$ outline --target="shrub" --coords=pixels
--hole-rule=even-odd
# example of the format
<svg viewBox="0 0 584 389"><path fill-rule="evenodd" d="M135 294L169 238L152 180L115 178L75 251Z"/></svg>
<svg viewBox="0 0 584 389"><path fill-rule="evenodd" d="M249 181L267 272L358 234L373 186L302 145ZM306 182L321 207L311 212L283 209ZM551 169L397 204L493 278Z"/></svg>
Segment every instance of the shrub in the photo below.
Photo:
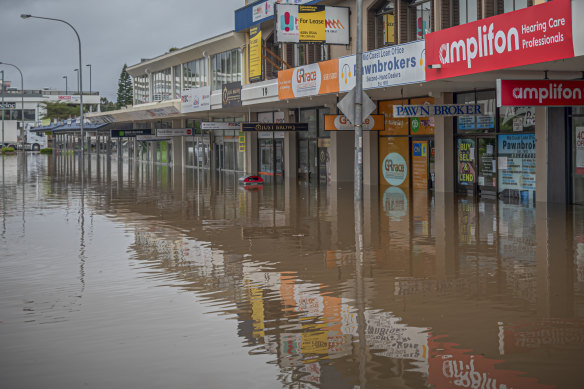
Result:
<svg viewBox="0 0 584 389"><path fill-rule="evenodd" d="M15 149L12 147L4 147L4 149L3 147L1 151L2 153L3 154L10 154L15 152Z"/></svg>
<svg viewBox="0 0 584 389"><path fill-rule="evenodd" d="M52 148L44 148L40 150L40 153L43 154L52 154Z"/></svg>

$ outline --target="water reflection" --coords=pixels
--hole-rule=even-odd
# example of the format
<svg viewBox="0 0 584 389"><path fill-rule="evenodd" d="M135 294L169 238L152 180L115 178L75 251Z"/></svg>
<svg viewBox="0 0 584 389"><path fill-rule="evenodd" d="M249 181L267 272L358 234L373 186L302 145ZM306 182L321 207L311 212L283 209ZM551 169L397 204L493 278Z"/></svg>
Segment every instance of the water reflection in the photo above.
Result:
<svg viewBox="0 0 584 389"><path fill-rule="evenodd" d="M290 184L266 185L260 191L247 191L239 186L237 174L119 162L112 158L94 156L84 164L83 187L77 159L65 156L52 160L30 155L25 176L16 179L17 163L7 162L2 194L5 254L16 250L10 230L20 227L15 211L27 202L28 217L37 222L46 208L55 205L50 217L67 219L77 215L74 234L50 239L27 227L25 234L36 233L44 246L54 247L57 239L76 239L77 277L67 273L73 261L56 261L64 272L47 276L47 286L77 278L81 286L76 296L82 299L86 287L87 265L99 260L87 247L91 244L108 245L92 236L94 217L120 227L129 241L126 258L115 257L115 263L129 261L136 266L123 288L139 290L138 284L163 285L194 296L216 320L235 320L239 343L229 344L233 348L247 348L249 357L278 368L269 386L296 387L342 387L535 388L578 387L584 385L579 369L584 359L584 209L541 205L536 207L399 189L365 189L362 258L356 254L352 187L330 188ZM185 313L179 307L167 328L158 330L192 333L192 327L180 324ZM65 312L71 307L51 306L64 327L71 319ZM29 320L35 320L39 302L25 303ZM206 351L217 365L229 355L210 349ZM1 301L2 307L19 303L11 293ZM196 334L199 343L210 334L202 330ZM164 367L176 362L170 358L158 361ZM250 370L244 378L254 382L256 372ZM229 377L232 366L224 365L224 374ZM164 307L152 305L153 314ZM1 360L9 366L20 361ZM121 330L131 334L132 326ZM112 243L123 239L111 236Z"/></svg>

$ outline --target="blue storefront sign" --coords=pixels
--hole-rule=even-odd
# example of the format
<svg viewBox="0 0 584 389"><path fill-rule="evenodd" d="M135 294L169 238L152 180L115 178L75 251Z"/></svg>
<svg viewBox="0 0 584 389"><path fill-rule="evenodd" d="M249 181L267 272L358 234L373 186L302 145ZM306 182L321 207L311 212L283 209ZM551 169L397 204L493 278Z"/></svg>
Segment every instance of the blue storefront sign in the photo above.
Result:
<svg viewBox="0 0 584 389"><path fill-rule="evenodd" d="M533 201L535 194L536 185L535 164L535 134L523 134L519 135L498 135L498 142L499 192L505 197L515 198L523 202Z"/></svg>
<svg viewBox="0 0 584 389"><path fill-rule="evenodd" d="M272 19L274 15L275 4L284 4L307 5L318 3L321 0L260 0L239 9L235 11L235 31L239 31L247 29L251 27L255 24L262 23Z"/></svg>

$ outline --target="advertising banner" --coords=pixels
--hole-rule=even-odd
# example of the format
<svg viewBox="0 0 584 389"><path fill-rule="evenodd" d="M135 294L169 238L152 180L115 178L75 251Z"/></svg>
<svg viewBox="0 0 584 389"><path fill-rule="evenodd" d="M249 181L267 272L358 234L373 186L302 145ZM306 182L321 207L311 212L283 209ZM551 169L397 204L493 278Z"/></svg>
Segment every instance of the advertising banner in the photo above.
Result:
<svg viewBox="0 0 584 389"><path fill-rule="evenodd" d="M570 0L555 0L541 4L435 32L425 35L427 65L439 65L439 68L428 68L425 73L428 81L507 68L574 57L574 49L572 37L571 4Z"/></svg>
<svg viewBox="0 0 584 389"><path fill-rule="evenodd" d="M241 94L242 87L241 82L237 81L238 82L234 82L228 83L223 85L222 92L222 108L240 107L242 105Z"/></svg>
<svg viewBox="0 0 584 389"><path fill-rule="evenodd" d="M498 135L498 156L499 178L499 190L505 196L517 198L523 201L533 200L536 187L535 164L535 134Z"/></svg>
<svg viewBox="0 0 584 389"><path fill-rule="evenodd" d="M584 81L552 80L503 80L497 79L497 102L499 107L504 106L567 106L584 105L583 90L584 92Z"/></svg>
<svg viewBox="0 0 584 389"><path fill-rule="evenodd" d="M407 118L395 118L393 115L393 109L394 105L403 105L408 103L407 99L402 100L397 100L379 101L379 113L385 115L385 130L380 133L380 135L408 135L408 125L409 123Z"/></svg>
<svg viewBox="0 0 584 389"><path fill-rule="evenodd" d="M347 118L343 115L325 115L325 131L354 131L354 125L349 122ZM384 115L370 115L365 118L362 124L362 130L383 131L384 129Z"/></svg>
<svg viewBox="0 0 584 389"><path fill-rule="evenodd" d="M210 86L204 86L206 87L194 88L188 89L183 91L181 95L181 113L186 113L203 111L210 110L210 99L211 93Z"/></svg>
<svg viewBox="0 0 584 389"><path fill-rule="evenodd" d="M576 149L576 174L584 175L584 127L576 127L575 139Z"/></svg>
<svg viewBox="0 0 584 389"><path fill-rule="evenodd" d="M233 122L202 122L201 125L201 130L239 130L240 128L241 123Z"/></svg>
<svg viewBox="0 0 584 389"><path fill-rule="evenodd" d="M160 137L165 137L184 136L188 136L193 134L193 130L189 128L187 129L156 129L156 135Z"/></svg>
<svg viewBox="0 0 584 389"><path fill-rule="evenodd" d="M349 34L349 16L350 12L348 7L316 6L305 6L278 4L276 7L276 34L275 41L289 43L321 43L347 45L350 43Z"/></svg>
<svg viewBox="0 0 584 389"><path fill-rule="evenodd" d="M268 0L257 4L253 6L252 15L252 19L254 23L258 21L274 15L274 8L275 4L296 4L296 5L308 3L313 0Z"/></svg>
<svg viewBox="0 0 584 389"><path fill-rule="evenodd" d="M278 95L280 100L301 97L330 93L335 93L339 91L338 74L338 58L333 60L325 61L278 72Z"/></svg>
<svg viewBox="0 0 584 389"><path fill-rule="evenodd" d="M380 185L386 185L407 188L409 184L409 138L379 138L380 173Z"/></svg>
<svg viewBox="0 0 584 389"><path fill-rule="evenodd" d="M414 189L428 189L428 141L412 141L412 181Z"/></svg>
<svg viewBox="0 0 584 389"><path fill-rule="evenodd" d="M4 110L15 109L16 107L16 103L14 102L0 102L0 109L6 109Z"/></svg>
<svg viewBox="0 0 584 389"><path fill-rule="evenodd" d="M474 165L475 157L475 143L474 139L467 139L459 138L457 141L457 181L459 185L467 186L475 184L476 174Z"/></svg>
<svg viewBox="0 0 584 389"><path fill-rule="evenodd" d="M423 82L425 81L425 46L424 41L417 41L404 44L387 47L369 51L362 54L363 62L363 90ZM355 72L356 66L356 56L352 55L339 58L339 91L343 92L350 91L355 86L356 78Z"/></svg>
<svg viewBox="0 0 584 389"><path fill-rule="evenodd" d="M262 34L260 26L255 26L250 29L249 48L249 78L250 82L255 81L261 80L262 76Z"/></svg>

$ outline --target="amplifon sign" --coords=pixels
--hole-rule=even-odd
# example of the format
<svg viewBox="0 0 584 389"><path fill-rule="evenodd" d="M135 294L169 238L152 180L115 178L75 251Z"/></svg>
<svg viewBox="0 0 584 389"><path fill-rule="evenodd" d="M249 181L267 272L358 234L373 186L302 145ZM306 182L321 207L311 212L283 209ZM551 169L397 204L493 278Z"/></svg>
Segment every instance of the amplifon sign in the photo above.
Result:
<svg viewBox="0 0 584 389"><path fill-rule="evenodd" d="M548 80L503 80L497 79L497 102L499 107L504 106L580 106L584 105L584 81Z"/></svg>
<svg viewBox="0 0 584 389"><path fill-rule="evenodd" d="M431 66L425 72L427 81L519 66L574 57L574 49L572 37L571 8L570 0L555 0L550 2L503 14L425 35L427 63Z"/></svg>

